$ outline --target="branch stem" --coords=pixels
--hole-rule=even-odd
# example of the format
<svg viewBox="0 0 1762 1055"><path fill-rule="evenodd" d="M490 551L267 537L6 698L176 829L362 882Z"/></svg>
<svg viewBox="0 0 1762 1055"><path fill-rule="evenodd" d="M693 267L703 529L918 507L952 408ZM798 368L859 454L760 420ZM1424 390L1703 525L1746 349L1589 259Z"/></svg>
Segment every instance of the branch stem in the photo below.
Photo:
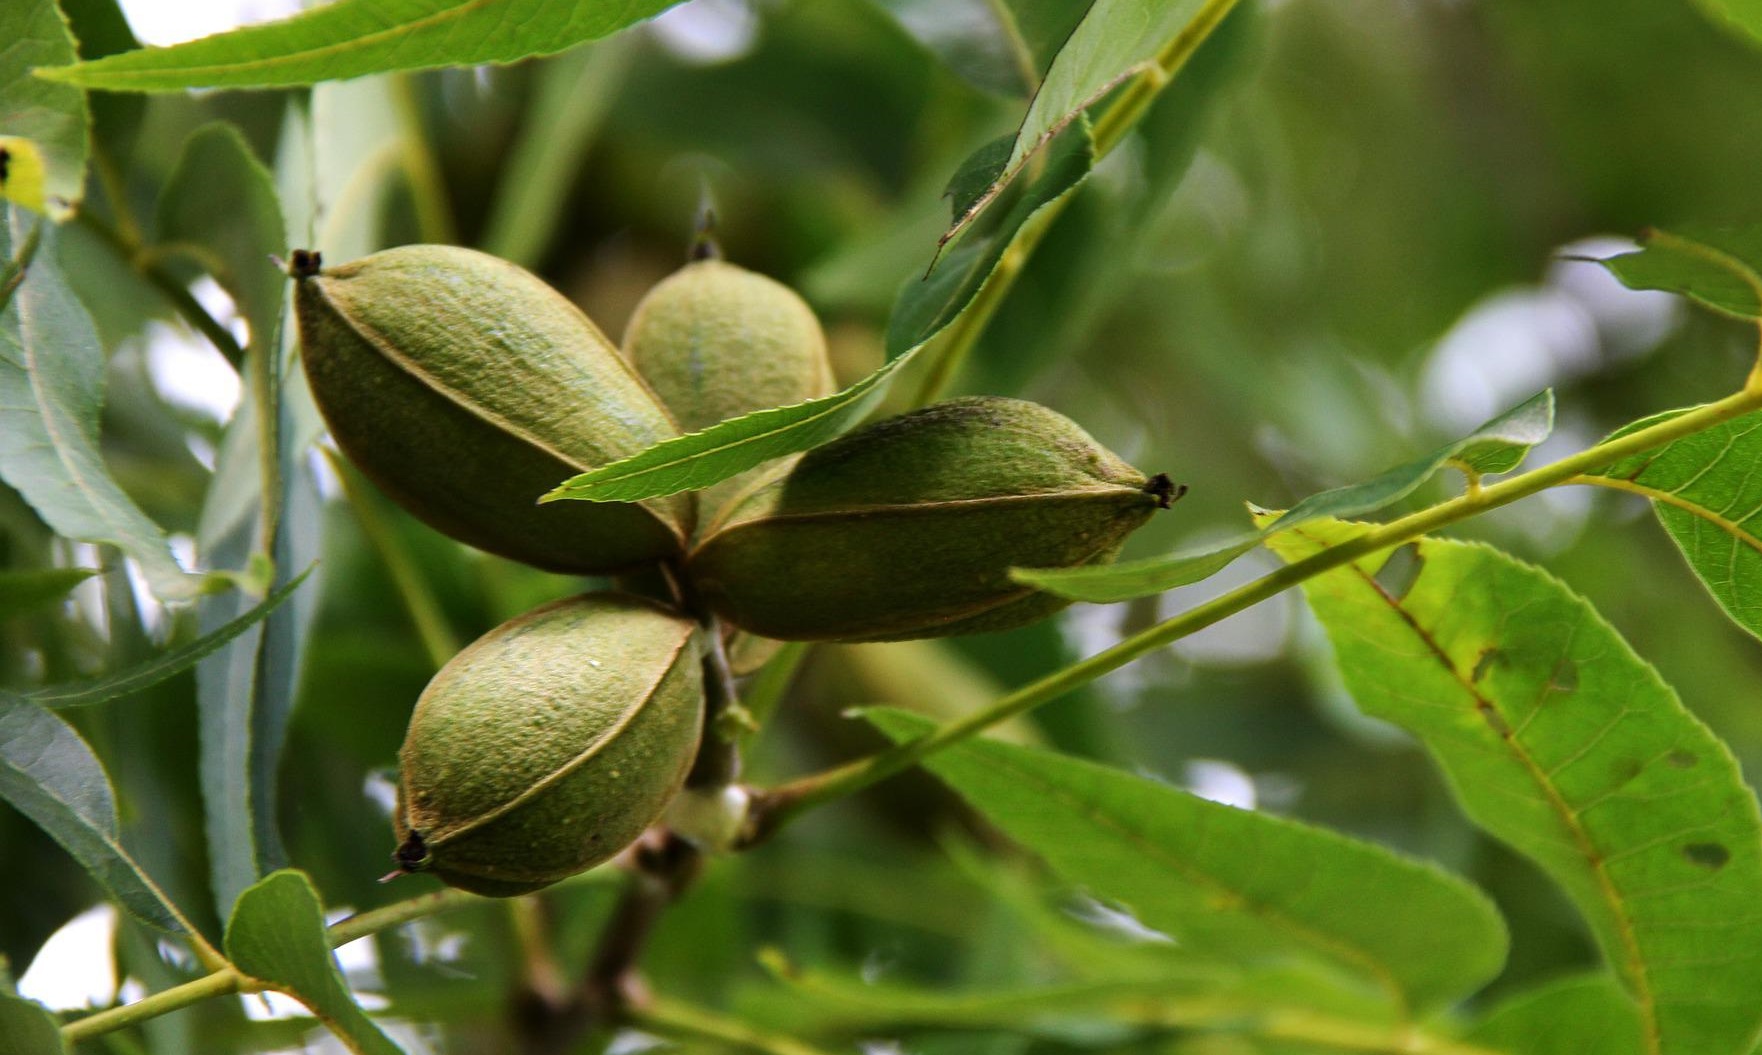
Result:
<svg viewBox="0 0 1762 1055"><path fill-rule="evenodd" d="M1240 1030L1246 1035L1274 1041L1291 1041L1366 1055L1501 1055L1493 1049L1444 1037L1411 1026L1397 1027L1359 1022L1305 1010L1287 1009L1259 1013L1252 1007L1235 1006L1228 1000L1209 1005L1201 1000L1189 1007L1176 1004L1159 1013L1157 1009L1137 1019L1144 1024L1180 1028ZM1241 1025L1245 1019L1255 1024L1245 1028Z"/></svg>
<svg viewBox="0 0 1762 1055"><path fill-rule="evenodd" d="M697 757L685 783L688 788L723 788L739 778L741 763L738 727L728 719L734 717L740 701L726 651L721 624L712 616L703 629L705 645L702 660L705 700L703 733Z"/></svg>
<svg viewBox="0 0 1762 1055"><path fill-rule="evenodd" d="M61 1035L70 1044L116 1030L126 1028L210 998L242 991L247 979L231 966L224 966L204 976L147 996L133 1003L104 1010L68 1023L61 1027ZM327 938L332 948L409 921L483 899L477 895L449 889L421 896L344 919L327 930Z"/></svg>
<svg viewBox="0 0 1762 1055"><path fill-rule="evenodd" d="M445 888L351 916L339 921L327 929L327 939L334 949L355 940L422 918L466 905L484 902L484 897L457 889Z"/></svg>
<svg viewBox="0 0 1762 1055"><path fill-rule="evenodd" d="M508 899L505 903L510 923L522 955L523 971L522 983L532 998L547 1006L559 1006L567 1000L568 987L564 971L551 945L550 936L554 929L541 894L536 893Z"/></svg>
<svg viewBox="0 0 1762 1055"><path fill-rule="evenodd" d="M238 992L244 977L229 966L192 981L149 995L136 1002L96 1013L63 1025L60 1030L63 1040L70 1045L111 1031L129 1027L209 998Z"/></svg>
<svg viewBox="0 0 1762 1055"><path fill-rule="evenodd" d="M922 407L941 399L958 375L1041 241L1072 198L1068 195L1051 201L1024 223L966 308L949 326L942 339L942 346L911 404Z"/></svg>
<svg viewBox="0 0 1762 1055"><path fill-rule="evenodd" d="M805 642L787 642L748 681L742 702L752 723L741 735L743 743L750 743L753 737L765 728L785 697L796 674L809 653L810 645Z"/></svg>
<svg viewBox="0 0 1762 1055"><path fill-rule="evenodd" d="M88 210L83 210L76 214L77 221L111 247L119 257L156 289L188 323L205 337L236 370L243 368L246 353L233 334L202 306L179 279L160 264L157 257L139 242L131 240Z"/></svg>
<svg viewBox="0 0 1762 1055"><path fill-rule="evenodd" d="M1762 385L1753 384L1738 393L1641 430L1605 442L1549 464L1398 519L1358 537L1270 573L1134 635L1097 654L1009 693L985 708L915 740L763 792L755 798L744 845L761 842L803 812L854 793L913 766L930 755L1033 708L1318 575L1559 484L1575 482L1582 473L1694 433L1762 407Z"/></svg>

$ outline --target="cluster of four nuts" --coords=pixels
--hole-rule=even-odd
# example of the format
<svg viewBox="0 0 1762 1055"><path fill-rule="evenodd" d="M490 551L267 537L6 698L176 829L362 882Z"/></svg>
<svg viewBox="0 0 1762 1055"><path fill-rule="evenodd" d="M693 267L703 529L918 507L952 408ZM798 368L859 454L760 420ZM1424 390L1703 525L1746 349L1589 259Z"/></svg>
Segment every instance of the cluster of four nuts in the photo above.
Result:
<svg viewBox="0 0 1762 1055"><path fill-rule="evenodd" d="M987 397L953 400L874 424L800 456L765 465L708 489L630 503L536 502L562 480L734 416L831 394L834 384L822 333L810 308L783 284L716 259L692 262L644 296L618 349L573 304L531 273L488 255L448 246L406 246L326 269L315 252L292 254L305 374L336 443L382 490L423 521L466 544L544 569L581 574L617 573L666 561L729 631L783 640L888 640L1004 629L1045 617L1065 602L1011 581L1011 566L1062 567L1107 561L1170 494L1166 477L1147 479L1054 411L1024 401ZM657 819L690 770L703 726L700 623L670 606L624 593L595 593L547 604L491 631L446 664L418 700L401 754L397 860L402 871L430 871L450 884L494 896L528 892L609 859Z"/></svg>

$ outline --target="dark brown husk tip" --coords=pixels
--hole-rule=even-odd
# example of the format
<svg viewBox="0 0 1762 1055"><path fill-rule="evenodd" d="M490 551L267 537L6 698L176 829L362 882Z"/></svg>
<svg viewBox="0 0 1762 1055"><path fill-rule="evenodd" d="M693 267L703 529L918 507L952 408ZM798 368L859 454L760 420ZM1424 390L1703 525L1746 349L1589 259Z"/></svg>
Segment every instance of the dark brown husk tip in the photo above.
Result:
<svg viewBox="0 0 1762 1055"><path fill-rule="evenodd" d="M432 865L432 857L420 832L412 831L406 839L392 854L397 866L395 870L381 877L379 881L383 883L407 874L412 874L426 870Z"/></svg>
<svg viewBox="0 0 1762 1055"><path fill-rule="evenodd" d="M1159 509L1166 509L1185 495L1188 489L1187 484L1174 484L1166 473L1159 473L1150 478L1143 490L1156 498Z"/></svg>
<svg viewBox="0 0 1762 1055"><path fill-rule="evenodd" d="M288 263L288 275L296 279L303 279L313 277L321 271L323 264L322 252L315 250L295 249L291 251Z"/></svg>

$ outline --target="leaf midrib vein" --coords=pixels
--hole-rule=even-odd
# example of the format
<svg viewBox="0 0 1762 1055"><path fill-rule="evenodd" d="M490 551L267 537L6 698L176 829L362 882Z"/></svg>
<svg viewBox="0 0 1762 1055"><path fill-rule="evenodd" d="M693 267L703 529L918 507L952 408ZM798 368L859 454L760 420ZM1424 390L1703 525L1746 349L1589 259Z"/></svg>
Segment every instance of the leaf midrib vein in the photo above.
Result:
<svg viewBox="0 0 1762 1055"><path fill-rule="evenodd" d="M1730 535L1736 540L1762 554L1762 539L1743 529L1740 524L1671 490L1665 490L1631 480L1612 477L1587 476L1575 477L1571 482L1610 488L1640 495L1654 501L1673 506L1709 523Z"/></svg>
<svg viewBox="0 0 1762 1055"><path fill-rule="evenodd" d="M1513 738L1511 729L1494 703L1482 695L1432 636L1402 603L1388 593L1357 561L1349 565L1350 570L1410 628L1474 703L1475 708L1533 780L1570 835L1577 850L1590 869L1601 894L1610 911L1632 975L1649 1055L1660 1055L1661 1047L1655 999L1647 968L1627 906L1606 870L1604 858L1573 810L1524 746ZM1295 532L1315 544L1326 547L1326 543L1295 528Z"/></svg>
<svg viewBox="0 0 1762 1055"><path fill-rule="evenodd" d="M342 41L273 56L239 61L141 69L111 69L104 71L113 83L156 79L168 75L188 77L243 71L268 70L302 62L320 60L330 55L368 48L401 33L419 31L457 19L463 19L481 8L491 6L505 0L465 0L463 2L414 20L400 23ZM268 30L278 23L267 23L247 28L243 32L259 29ZM150 55L155 49L136 53ZM318 7L313 13L326 11ZM171 51L177 45L162 50Z"/></svg>
<svg viewBox="0 0 1762 1055"><path fill-rule="evenodd" d="M110 520L108 503L101 501L98 490L87 477L86 469L72 453L61 430L67 427L56 412L60 409L47 390L35 343L27 338L26 332L32 325L33 309L27 307L26 299L21 296L16 301L18 316L18 343L22 356L22 363L48 443L37 445L48 447L66 472L69 483L86 499L89 509L108 525ZM75 432L80 432L77 421L71 425Z"/></svg>

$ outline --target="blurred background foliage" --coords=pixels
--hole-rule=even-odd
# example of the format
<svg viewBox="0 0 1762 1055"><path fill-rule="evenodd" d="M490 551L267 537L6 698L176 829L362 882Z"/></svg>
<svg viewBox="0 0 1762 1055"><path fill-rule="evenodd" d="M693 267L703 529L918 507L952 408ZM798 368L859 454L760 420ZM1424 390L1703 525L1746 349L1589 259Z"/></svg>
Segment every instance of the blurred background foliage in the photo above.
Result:
<svg viewBox="0 0 1762 1055"><path fill-rule="evenodd" d="M1552 383L1559 391L1563 425L1542 456L1577 447L1638 416L1727 393L1753 351L1746 327L1686 311L1667 295L1630 292L1572 254L1604 254L1647 224L1749 217L1762 157L1760 56L1677 0L1264 0L1236 12L1191 75L1204 91L1171 92L1078 192L987 332L958 387L1047 402L1147 471L1167 471L1192 492L1132 542L1140 556L1242 528L1245 500L1272 508L1409 458ZM565 291L616 338L638 296L681 262L700 206L712 204L728 256L798 287L824 318L845 384L879 366L890 305L924 270L949 214L941 189L964 157L1021 119L1020 82L948 44L963 6L880 0L696 0L652 25L546 61L321 86L312 121L343 150L395 149L399 105L412 106L433 148L454 238L523 260ZM754 954L772 946L790 963L837 975L955 989L1055 980L1081 943L1135 941L1104 907L1051 887L929 779L909 776L824 811L758 851L720 862L668 919L644 962L656 989L795 1030L830 1006L777 988ZM1440 861L1491 891L1513 927L1510 968L1483 1000L1596 962L1579 922L1540 874L1468 827L1415 744L1353 712L1310 615L1287 595L1133 665L1018 722L1011 734L1258 808L1305 818ZM389 778L410 707L434 668L361 515L379 518L413 551L458 640L582 584L465 551L370 493L352 506L326 475L320 594L276 803L293 864L310 872L329 905L371 908L429 880L376 885L390 852ZM1637 497L1563 489L1471 523L1466 530L1547 565L1597 606L1755 772L1762 763L1762 653L1709 602ZM748 767L760 783L828 764L879 743L844 707L882 701L953 715L1249 576L1259 556L1211 582L1126 606L1077 606L1051 622L1009 634L933 643L816 649ZM170 532L193 535L227 407L224 364L100 238L70 225L61 257L111 353L104 453L132 496ZM114 557L56 540L17 495L0 487L0 567L103 566L67 603L3 612L0 682L19 687L128 667L194 617L148 604ZM210 926L191 674L121 704L75 715L117 780L125 828L146 867ZM446 1025L446 1051L501 1051L506 996L525 970L508 914L489 903L381 937L352 982L388 996L398 1016ZM125 206L94 193L96 215L148 217L188 133L215 118L235 122L264 161L275 161L292 92L97 97L99 162ZM0 806L0 950L20 975L49 935L100 897L78 867L34 826ZM928 1029L900 1037L911 1052L1297 1052L1116 1026L1100 1033ZM159 1051L291 1045L308 1026L253 1014L229 999L168 1016L147 1033ZM404 182L382 163L330 257L433 237ZM591 879L550 893L557 962L578 972L611 896ZM174 973L125 921L116 977ZM96 2L67 5L88 46L126 39Z"/></svg>

